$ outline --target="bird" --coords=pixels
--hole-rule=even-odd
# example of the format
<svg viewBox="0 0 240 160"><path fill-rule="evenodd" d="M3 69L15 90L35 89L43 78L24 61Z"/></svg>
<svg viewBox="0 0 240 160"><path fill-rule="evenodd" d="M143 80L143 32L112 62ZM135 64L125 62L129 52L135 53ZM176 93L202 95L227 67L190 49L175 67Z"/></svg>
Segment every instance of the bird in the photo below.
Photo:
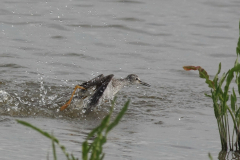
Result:
<svg viewBox="0 0 240 160"><path fill-rule="evenodd" d="M119 90L120 90L125 86L133 85L136 84L140 84L145 86L150 87L150 84L147 83L140 80L140 78L135 74L130 74L125 78L116 79L113 74L112 74L105 76L101 74L96 77L88 81L78 85L76 85L71 97L69 101L60 108L61 112L62 111L69 106L73 98L79 100L83 100L87 98L88 102L86 106L84 106L84 113L93 110L97 105L101 104L106 101L111 100L112 100ZM77 89L81 89L77 92L77 96L75 93Z"/></svg>

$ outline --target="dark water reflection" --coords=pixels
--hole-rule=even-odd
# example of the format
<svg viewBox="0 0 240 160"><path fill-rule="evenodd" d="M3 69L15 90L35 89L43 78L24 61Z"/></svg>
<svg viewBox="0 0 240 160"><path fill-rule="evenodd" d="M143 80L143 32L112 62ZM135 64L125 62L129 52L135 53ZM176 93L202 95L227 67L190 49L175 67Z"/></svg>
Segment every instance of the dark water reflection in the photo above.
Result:
<svg viewBox="0 0 240 160"><path fill-rule="evenodd" d="M70 109L65 112L60 112L59 107L68 99L73 88L77 84L90 79L101 73L106 75L113 73L117 77L124 77L133 72L153 87L135 86L123 89L118 95L118 100L114 112L114 116L118 113L125 101L130 98L131 102L130 108L117 128L110 133L108 142L105 147L106 159L208 159L207 154L210 152L214 158L227 157L232 153L224 154L219 152L221 148L216 122L214 118L211 100L203 96L209 90L203 80L198 78L198 73L183 71L182 66L187 65L199 65L206 69L212 78L217 71L218 63L222 61L222 70L225 71L234 64L235 56L235 49L238 36L239 9L240 5L239 1L208 1L204 0L190 1L158 1L154 0L146 1L137 0L103 1L32 1L26 0L22 1L2 1L0 8L0 40L1 44L0 59L0 143L0 159L31 159L36 156L40 159L46 159L46 154L51 151L50 142L34 132L15 123L15 118L20 118L48 131L54 133L68 149L81 158L81 144L89 131L98 125L108 111L108 106L104 106L101 110L88 116L83 115L79 110ZM59 157L64 158L60 153Z"/></svg>

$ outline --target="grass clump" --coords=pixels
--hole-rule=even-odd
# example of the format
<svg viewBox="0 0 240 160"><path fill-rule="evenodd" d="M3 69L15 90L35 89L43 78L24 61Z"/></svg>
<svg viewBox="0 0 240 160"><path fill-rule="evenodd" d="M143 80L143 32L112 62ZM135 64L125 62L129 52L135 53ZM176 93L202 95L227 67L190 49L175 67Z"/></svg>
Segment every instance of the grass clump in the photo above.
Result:
<svg viewBox="0 0 240 160"><path fill-rule="evenodd" d="M228 148L231 151L235 150L236 151L240 151L240 107L237 102L237 94L240 95L240 65L239 61L240 51L240 34L237 45L236 50L237 57L233 67L226 72L228 73L223 73L221 77L218 77L221 71L221 64L220 62L218 71L213 80L209 80L209 76L207 73L202 67L198 66L184 66L183 68L186 70L198 70L200 78L203 78L207 81L205 81L211 89L211 95L204 94L207 96L212 98L213 104L214 112L217 122L220 138L222 150L227 152ZM235 81L237 85L238 92L236 94L234 87L230 90L230 85L235 76ZM230 130L229 123L232 119L233 124L233 128L234 129ZM239 34L240 32L240 21L239 23ZM222 85L225 84L225 86Z"/></svg>
<svg viewBox="0 0 240 160"><path fill-rule="evenodd" d="M130 102L130 100L127 101L122 109L116 117L112 122L110 122L112 113L113 111L115 99L114 99L112 103L112 106L108 115L104 118L99 126L94 129L88 134L87 138L82 144L82 160L101 160L103 159L105 154L103 152L103 146L107 141L107 135L119 122L127 110ZM64 146L60 144L59 140L51 134L40 129L24 121L18 120L17 121L17 122L25 126L29 127L38 132L52 141L52 147L54 160L57 160L56 149L55 145L59 146L62 151L66 157L67 160L79 160L73 154L69 154ZM89 140L91 139L94 138L93 142L89 144Z"/></svg>

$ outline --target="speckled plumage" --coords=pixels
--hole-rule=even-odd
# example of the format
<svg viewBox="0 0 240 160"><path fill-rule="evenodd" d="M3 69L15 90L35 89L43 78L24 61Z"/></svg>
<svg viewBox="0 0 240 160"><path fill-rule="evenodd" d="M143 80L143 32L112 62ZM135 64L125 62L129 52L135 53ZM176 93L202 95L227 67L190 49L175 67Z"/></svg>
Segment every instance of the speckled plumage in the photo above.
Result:
<svg viewBox="0 0 240 160"><path fill-rule="evenodd" d="M85 97L87 97L87 102L88 100L87 106L85 106L83 107L87 109L85 110L91 110L97 106L99 104L100 104L106 100L110 100L114 98L114 97L118 92L120 90L125 86L131 85L134 84L141 84L150 87L150 85L144 82L140 81L140 80L137 75L133 74L128 75L126 78L121 79L117 79L113 78L114 75L112 74L107 76L103 76L102 74L98 76L89 81L83 83L79 85L85 88L85 90L80 90L78 93L76 98L81 99Z"/></svg>

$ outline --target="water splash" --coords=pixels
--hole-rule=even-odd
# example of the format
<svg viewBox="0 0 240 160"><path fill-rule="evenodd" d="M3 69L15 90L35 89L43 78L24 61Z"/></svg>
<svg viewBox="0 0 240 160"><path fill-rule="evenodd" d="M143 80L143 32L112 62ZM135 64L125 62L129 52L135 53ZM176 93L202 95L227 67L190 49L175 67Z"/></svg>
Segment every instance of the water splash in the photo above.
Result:
<svg viewBox="0 0 240 160"><path fill-rule="evenodd" d="M6 91L0 90L0 103L2 103L8 100L9 96L9 95Z"/></svg>

